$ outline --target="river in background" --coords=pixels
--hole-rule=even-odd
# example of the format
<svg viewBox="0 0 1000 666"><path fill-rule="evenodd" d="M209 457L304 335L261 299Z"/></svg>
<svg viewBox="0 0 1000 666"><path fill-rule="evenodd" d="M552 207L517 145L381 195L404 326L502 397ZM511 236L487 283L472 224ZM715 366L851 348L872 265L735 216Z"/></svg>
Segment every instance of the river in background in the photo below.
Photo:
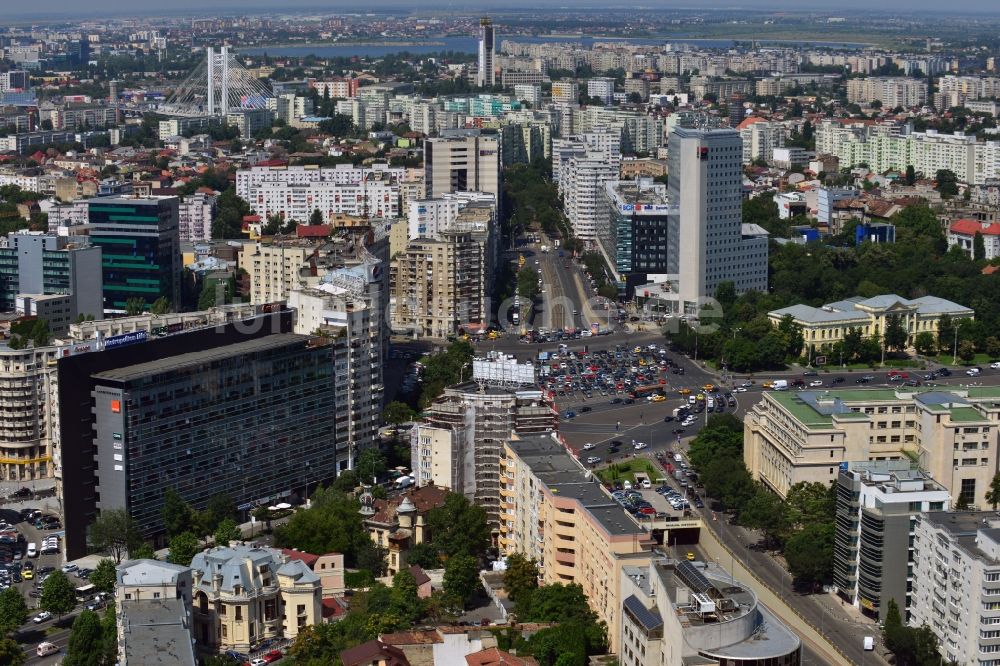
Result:
<svg viewBox="0 0 1000 666"><path fill-rule="evenodd" d="M239 53L285 57L301 57L312 55L321 58L350 57L379 57L395 53L406 52L417 54L449 51L476 53L479 48L476 37L456 36L447 36L420 41L408 41L404 44L391 42L384 44L370 42L327 45L304 45L300 46L282 45L255 48L239 49ZM578 36L546 36L498 35L497 42L507 40L525 43L538 43L555 42L579 43L588 48L596 42L618 42L639 45L689 44L705 48L718 49L732 47L737 41L746 42L750 40L676 38L672 36L629 38ZM776 40L760 40L761 45L823 47L838 49L861 49L871 45L865 43Z"/></svg>

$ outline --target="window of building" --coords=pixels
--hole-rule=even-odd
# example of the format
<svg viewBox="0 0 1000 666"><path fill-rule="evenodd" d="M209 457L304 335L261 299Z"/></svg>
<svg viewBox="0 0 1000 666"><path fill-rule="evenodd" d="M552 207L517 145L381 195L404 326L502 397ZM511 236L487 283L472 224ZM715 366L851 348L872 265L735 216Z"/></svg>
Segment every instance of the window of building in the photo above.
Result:
<svg viewBox="0 0 1000 666"><path fill-rule="evenodd" d="M235 617L236 621L242 621L242 607L240 606L236 606L235 609Z"/></svg>

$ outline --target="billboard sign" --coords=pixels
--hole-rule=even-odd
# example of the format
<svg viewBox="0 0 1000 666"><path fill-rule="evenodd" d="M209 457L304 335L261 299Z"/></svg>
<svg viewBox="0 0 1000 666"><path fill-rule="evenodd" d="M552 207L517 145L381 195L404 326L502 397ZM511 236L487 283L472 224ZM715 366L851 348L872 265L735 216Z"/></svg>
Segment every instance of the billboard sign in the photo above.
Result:
<svg viewBox="0 0 1000 666"><path fill-rule="evenodd" d="M148 334L146 330L141 330L110 337L104 339L104 348L109 349L144 342L148 339Z"/></svg>
<svg viewBox="0 0 1000 666"><path fill-rule="evenodd" d="M530 363L518 363L516 359L501 358L503 359L473 359L473 379L480 381L493 382L509 384L518 384L529 385L535 383L535 366Z"/></svg>

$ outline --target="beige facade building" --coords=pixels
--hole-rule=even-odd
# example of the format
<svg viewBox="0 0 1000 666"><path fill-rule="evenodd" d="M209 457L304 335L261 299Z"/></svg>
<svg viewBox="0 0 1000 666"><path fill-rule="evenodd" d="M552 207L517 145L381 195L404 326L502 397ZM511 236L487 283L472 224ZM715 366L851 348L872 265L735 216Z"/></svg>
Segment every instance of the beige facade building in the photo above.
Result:
<svg viewBox="0 0 1000 666"><path fill-rule="evenodd" d="M889 109L901 106L905 108L919 106L925 104L927 100L927 80L908 77L869 77L860 79L848 79L847 84L847 98L849 102L858 103L869 103L875 101L881 102L884 107Z"/></svg>
<svg viewBox="0 0 1000 666"><path fill-rule="evenodd" d="M58 455L59 428L58 421L58 376L55 365L62 351L54 347L44 347L16 350L0 345L0 480L23 481L51 478L59 464L53 458Z"/></svg>
<svg viewBox="0 0 1000 666"><path fill-rule="evenodd" d="M560 583L581 585L591 608L607 625L611 653L619 653L622 624L622 568L649 566L653 543L649 535L603 489L557 439L546 435L536 435L512 441L505 446L501 470L501 529L499 543L502 554L521 553L537 561L544 584Z"/></svg>
<svg viewBox="0 0 1000 666"><path fill-rule="evenodd" d="M431 537L428 521L430 510L444 505L448 491L432 486L411 489L404 494L383 500L376 500L368 507L363 508L364 524L373 542L387 551L388 575L393 575L402 569L408 567L407 556L411 547L430 541Z"/></svg>
<svg viewBox="0 0 1000 666"><path fill-rule="evenodd" d="M321 607L322 591L320 578L301 560L289 558L279 550L240 545L210 549L197 554L192 561L193 595L195 638L204 647L221 650L233 649L244 652L264 640L276 638L294 639L303 628L319 623L322 619Z"/></svg>
<svg viewBox="0 0 1000 666"><path fill-rule="evenodd" d="M482 134L477 130L458 130L452 135L427 139L424 144L424 185L426 198L436 198L447 193L465 191L478 191L492 193L499 203L502 195L501 171L500 167L501 139L498 134Z"/></svg>
<svg viewBox="0 0 1000 666"><path fill-rule="evenodd" d="M445 338L456 333L458 329L468 324L481 325L488 320L485 266L485 247L468 232L444 231L436 239L418 238L408 243L405 251L397 256L393 264L394 276L392 282L393 328L398 331L406 331L422 337Z"/></svg>
<svg viewBox="0 0 1000 666"><path fill-rule="evenodd" d="M329 252L332 248L325 239L319 240L315 239L277 236L245 244L239 256L239 267L246 271L250 277L251 287L250 297L253 304L270 303L287 299L292 289L302 286L299 273L303 265L312 257Z"/></svg>
<svg viewBox="0 0 1000 666"><path fill-rule="evenodd" d="M786 315L802 328L804 343L803 355L822 351L843 340L844 336L853 329L859 329L863 338L884 335L888 317L898 316L907 333L907 347L912 346L917 335L927 331L936 337L941 318L946 314L954 321L974 318L974 310L932 295L910 300L894 294L888 294L869 298L855 297L832 303L817 308L802 304L795 305L769 312L768 317L776 327Z"/></svg>
<svg viewBox="0 0 1000 666"><path fill-rule="evenodd" d="M865 389L822 391L767 392L745 416L744 460L752 475L784 498L792 485L801 482L835 483L841 463L912 459L957 500L961 496L972 506L987 507L985 496L998 469L997 447L1000 442L1000 387L949 387L949 391L902 387L898 389Z"/></svg>

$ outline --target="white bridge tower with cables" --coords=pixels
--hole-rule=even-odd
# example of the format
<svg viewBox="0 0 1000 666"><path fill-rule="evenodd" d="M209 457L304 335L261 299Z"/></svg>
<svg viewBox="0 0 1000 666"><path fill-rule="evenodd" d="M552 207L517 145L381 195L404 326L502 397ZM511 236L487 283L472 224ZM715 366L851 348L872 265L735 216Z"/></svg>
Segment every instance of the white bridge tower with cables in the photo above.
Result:
<svg viewBox="0 0 1000 666"><path fill-rule="evenodd" d="M157 110L168 115L202 117L225 117L230 111L266 108L267 99L273 95L270 86L256 77L240 63L235 54L230 51L228 46L206 48L206 57L176 89L173 93Z"/></svg>

